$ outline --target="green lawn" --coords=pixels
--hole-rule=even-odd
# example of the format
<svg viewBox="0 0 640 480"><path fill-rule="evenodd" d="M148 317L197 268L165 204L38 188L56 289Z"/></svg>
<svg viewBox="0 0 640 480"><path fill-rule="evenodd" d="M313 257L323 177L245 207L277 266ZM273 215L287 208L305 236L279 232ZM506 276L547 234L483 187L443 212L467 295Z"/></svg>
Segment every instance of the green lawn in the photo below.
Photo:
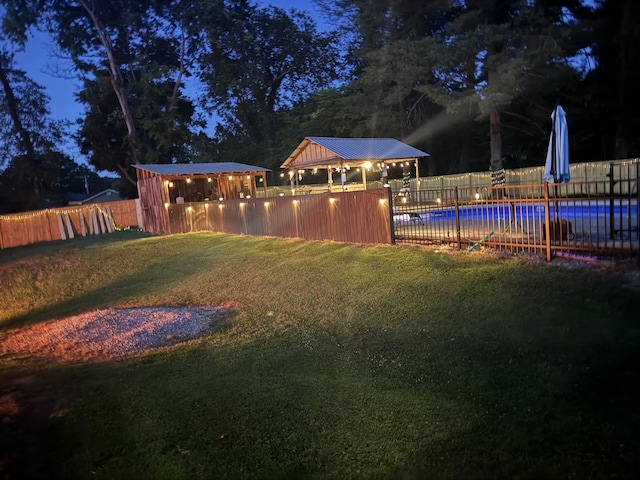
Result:
<svg viewBox="0 0 640 480"><path fill-rule="evenodd" d="M125 360L79 365L20 363L0 358L1 395L15 399L20 412L0 422L1 478L423 478L632 478L640 472L640 293L623 287L625 277L603 269L569 268L467 253L435 253L414 247L353 245L211 234L153 237L130 231L108 235L0 251L0 331L109 306L208 305L235 302L236 312L224 327L203 338L173 348Z"/></svg>

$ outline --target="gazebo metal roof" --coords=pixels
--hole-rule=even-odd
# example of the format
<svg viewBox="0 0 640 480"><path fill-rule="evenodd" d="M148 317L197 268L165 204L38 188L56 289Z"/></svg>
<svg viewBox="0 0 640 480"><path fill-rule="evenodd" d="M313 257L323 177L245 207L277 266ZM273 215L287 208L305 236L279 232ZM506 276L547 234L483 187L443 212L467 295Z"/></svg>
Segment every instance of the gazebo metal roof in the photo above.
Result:
<svg viewBox="0 0 640 480"><path fill-rule="evenodd" d="M135 168L143 170L160 175L200 175L212 174L253 173L260 173L271 171L267 168L251 165L234 162L217 162L215 163L174 164L154 164L134 165Z"/></svg>
<svg viewBox="0 0 640 480"><path fill-rule="evenodd" d="M281 168L298 168L321 167L340 164L346 161L357 164L372 160L376 161L387 161L412 159L429 156L429 154L393 138L349 138L327 137L306 137L292 153L281 166Z"/></svg>

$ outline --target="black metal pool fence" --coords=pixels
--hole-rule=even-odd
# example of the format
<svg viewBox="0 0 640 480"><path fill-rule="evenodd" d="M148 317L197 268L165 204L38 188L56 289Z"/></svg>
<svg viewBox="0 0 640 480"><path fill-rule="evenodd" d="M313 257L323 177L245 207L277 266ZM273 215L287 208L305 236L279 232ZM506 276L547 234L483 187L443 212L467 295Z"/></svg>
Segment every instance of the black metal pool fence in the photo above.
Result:
<svg viewBox="0 0 640 480"><path fill-rule="evenodd" d="M598 256L640 256L639 225L640 215L639 211L640 195L638 188L640 169L636 162L636 172L616 176L613 168L607 180L570 182L566 184L545 184L463 187L398 191L393 198L393 220L396 243L454 244L459 248L475 249L484 246L515 251L526 251L544 254L549 261L553 255Z"/></svg>

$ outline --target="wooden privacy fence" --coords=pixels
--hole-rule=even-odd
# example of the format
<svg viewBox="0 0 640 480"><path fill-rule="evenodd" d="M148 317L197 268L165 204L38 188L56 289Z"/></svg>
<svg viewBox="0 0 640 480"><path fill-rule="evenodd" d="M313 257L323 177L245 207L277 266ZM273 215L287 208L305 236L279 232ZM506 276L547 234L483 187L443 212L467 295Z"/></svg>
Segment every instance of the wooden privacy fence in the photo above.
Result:
<svg viewBox="0 0 640 480"><path fill-rule="evenodd" d="M37 211L23 212L14 214L0 215L0 249L48 241L69 239L78 236L92 235L112 232L117 229L133 226L139 226L141 222L139 213L138 200L125 200L121 201L70 207L53 208Z"/></svg>
<svg viewBox="0 0 640 480"><path fill-rule="evenodd" d="M298 238L309 240L329 240L354 243L383 244L394 243L390 206L391 192L387 187L368 191L324 193L316 195L244 199L180 204L168 204L163 207L168 221L154 222L150 225L145 224L144 229L154 233L182 233L202 231L214 231L223 233ZM164 225L168 224L168 232L153 231L153 225Z"/></svg>

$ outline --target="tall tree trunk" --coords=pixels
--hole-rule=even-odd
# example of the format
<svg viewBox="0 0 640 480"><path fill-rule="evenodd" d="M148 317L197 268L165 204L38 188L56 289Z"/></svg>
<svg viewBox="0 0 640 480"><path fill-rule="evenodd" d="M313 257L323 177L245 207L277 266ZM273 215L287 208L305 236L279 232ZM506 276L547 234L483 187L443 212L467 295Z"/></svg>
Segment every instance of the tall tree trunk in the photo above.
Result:
<svg viewBox="0 0 640 480"><path fill-rule="evenodd" d="M121 71L115 57L112 43L107 31L97 14L94 8L94 0L80 0L80 3L89 16L99 36L101 43L105 49L109 65L110 78L112 87L120 105L127 128L129 140L132 147L134 160L136 164L141 163L142 158L142 154L140 146L140 141L133 116L124 87L124 83Z"/></svg>
<svg viewBox="0 0 640 480"><path fill-rule="evenodd" d="M0 61L0 82L4 91L9 112L14 127L20 138L20 146L25 152L29 162L29 171L32 176L33 191L36 199L36 204L40 204L41 196L39 181L39 177L37 172L38 156L36 152L30 135L22 123L19 114L19 110L18 103L10 83L3 61Z"/></svg>
<svg viewBox="0 0 640 480"><path fill-rule="evenodd" d="M503 166L502 144L501 137L501 120L500 111L495 110L490 113L490 145L491 155L490 166L491 171L501 170Z"/></svg>
<svg viewBox="0 0 640 480"><path fill-rule="evenodd" d="M491 171L497 171L503 168L501 129L501 119L499 107L492 104L490 116L490 149L491 153L490 166ZM487 46L487 76L488 86L494 88L499 81L498 66L498 60L495 58L504 50L504 42L500 35L491 39ZM490 25L499 25L506 20L508 12L507 7L507 3L501 0L493 0L489 2L486 12L486 19Z"/></svg>

